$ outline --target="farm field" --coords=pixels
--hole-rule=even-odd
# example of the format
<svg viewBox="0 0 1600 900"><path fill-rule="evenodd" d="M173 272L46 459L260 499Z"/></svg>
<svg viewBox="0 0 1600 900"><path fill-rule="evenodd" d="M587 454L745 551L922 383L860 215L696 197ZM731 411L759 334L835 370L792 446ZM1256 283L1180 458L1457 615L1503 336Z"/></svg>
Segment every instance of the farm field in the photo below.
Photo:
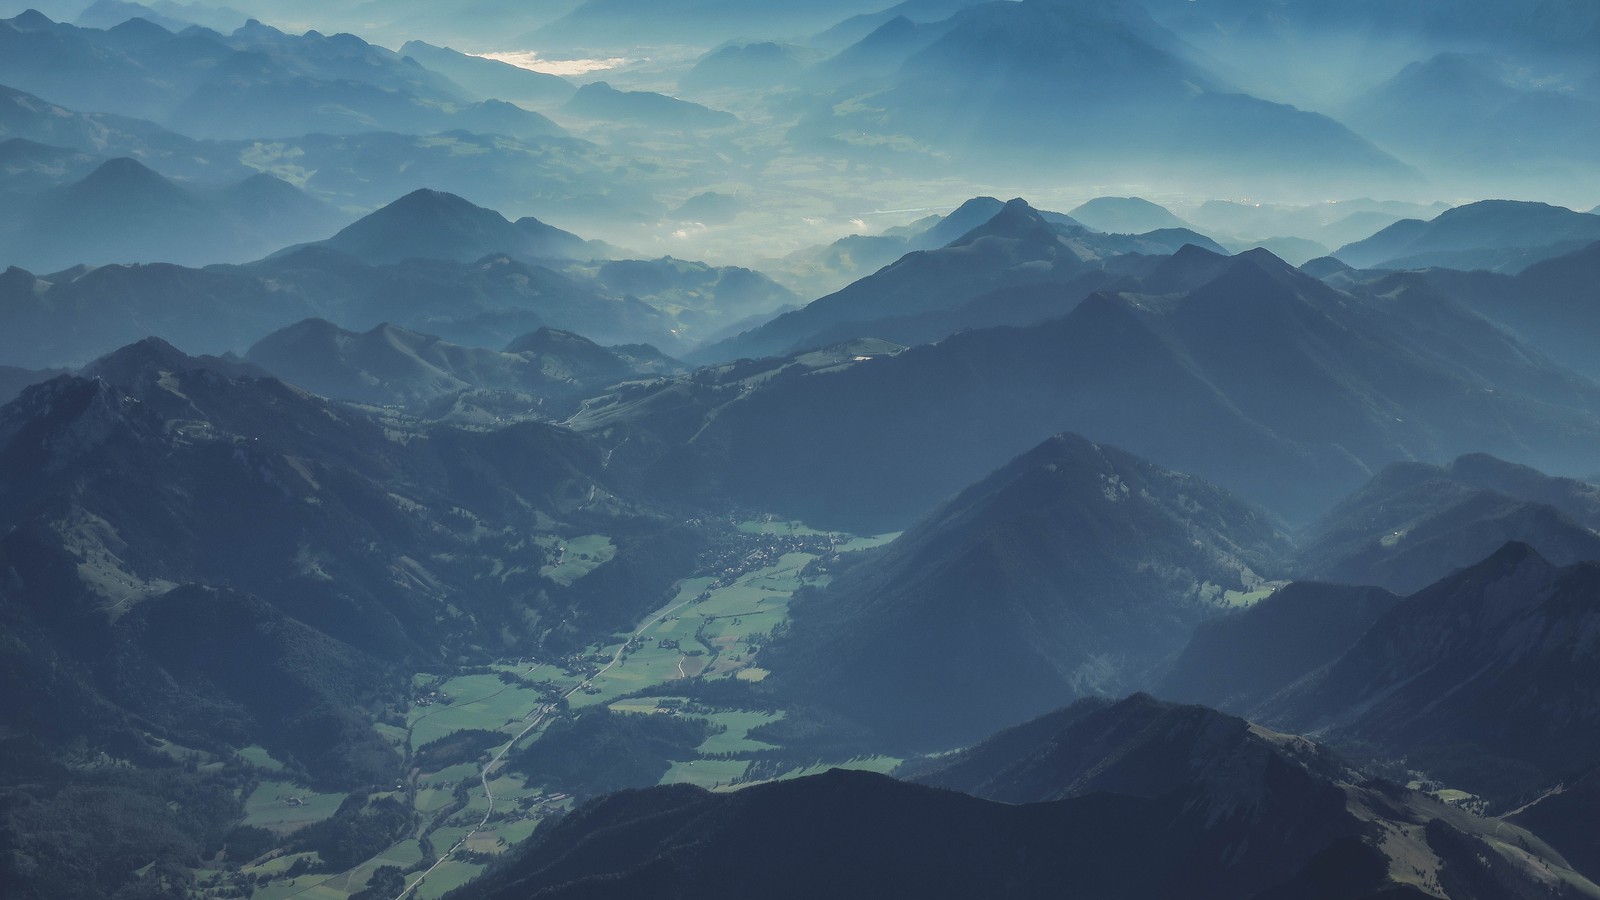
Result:
<svg viewBox="0 0 1600 900"><path fill-rule="evenodd" d="M483 870L481 854L498 855L527 839L545 816L570 807L572 800L545 796L543 787L530 787L522 775L494 764L484 791L485 765L515 741L519 747L538 740L561 704L574 711L603 705L621 715L681 714L708 720L717 728L685 759L674 762L660 780L726 791L746 782L753 756L782 750L777 745L749 737L749 730L781 720L784 712L706 707L686 697L635 696L639 692L697 678L759 681L769 673L758 665L763 643L788 619L790 598L801 586L826 584L830 555L880 546L894 536L861 537L817 531L798 523L773 520L743 522L734 529L743 537L707 573L680 581L670 599L631 629L561 659L508 658L459 674L418 673L412 680L413 702L399 724L381 724L378 732L405 753L462 732L495 732L504 738L480 751L489 738L481 735L437 758L434 770L413 769L405 790L392 795L413 808L417 825L380 853L345 872L310 872L284 880L292 859L274 859L253 870L268 880L251 895L262 900L343 900L361 889L379 865L407 869L408 897L430 900L464 884ZM257 746L241 754L266 777L246 800L247 822L285 834L332 816L346 795L317 793L287 781L281 764ZM610 559L616 548L603 534L552 542L544 575L561 583L580 578ZM824 764L789 770L768 764L763 777L787 778L832 767ZM900 761L881 759L841 761L842 766L888 771Z"/></svg>

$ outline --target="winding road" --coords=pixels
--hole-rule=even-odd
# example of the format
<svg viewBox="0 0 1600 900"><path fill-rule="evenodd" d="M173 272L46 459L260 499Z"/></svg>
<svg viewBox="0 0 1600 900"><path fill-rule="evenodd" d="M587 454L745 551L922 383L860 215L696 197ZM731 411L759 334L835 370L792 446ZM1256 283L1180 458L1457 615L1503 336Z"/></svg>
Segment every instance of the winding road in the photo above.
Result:
<svg viewBox="0 0 1600 900"><path fill-rule="evenodd" d="M493 772L515 744L545 721L555 709L555 704L547 704L537 709L537 714L524 729L499 749L481 771L480 778L488 804L486 811L480 822L465 834L414 881L405 888L394 900L403 900L435 870L446 861L474 835L484 829L494 810L495 798L489 784ZM569 698L583 687L618 664L630 644L659 620L694 602L692 597L663 611L658 610L643 620L632 634L619 647L609 662L594 674L562 695L562 699Z"/></svg>

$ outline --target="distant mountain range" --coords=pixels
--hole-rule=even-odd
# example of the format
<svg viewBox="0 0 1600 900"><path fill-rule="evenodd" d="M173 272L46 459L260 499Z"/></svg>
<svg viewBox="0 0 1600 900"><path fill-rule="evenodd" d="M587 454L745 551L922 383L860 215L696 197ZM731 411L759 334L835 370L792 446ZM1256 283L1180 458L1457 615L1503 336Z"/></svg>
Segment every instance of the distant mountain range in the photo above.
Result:
<svg viewBox="0 0 1600 900"><path fill-rule="evenodd" d="M0 213L0 259L37 271L52 272L76 265L159 261L189 265L256 260L283 245L332 232L349 218L285 182L264 173L218 189L194 189L170 181L130 157L108 160L79 180L28 196L7 213Z"/></svg>
<svg viewBox="0 0 1600 900"><path fill-rule="evenodd" d="M448 79L349 34L328 37L314 31L294 37L253 20L227 36L196 26L175 34L145 19L134 19L105 30L56 23L35 11L0 22L0 82L72 106L156 120L196 138L288 137L312 132L347 133L378 130L423 133L460 129L525 137L557 135L563 132L545 117L500 101L474 101Z"/></svg>
<svg viewBox="0 0 1600 900"><path fill-rule="evenodd" d="M1308 527L1294 568L1301 577L1346 583L1379 585L1400 593L1414 592L1461 568L1475 564L1509 541L1527 543L1560 566L1600 557L1600 487L1571 479L1553 478L1526 467L1512 465L1485 455L1470 455L1443 466L1401 462L1384 469L1374 480Z"/></svg>
<svg viewBox="0 0 1600 900"><path fill-rule="evenodd" d="M1409 219L1394 223L1366 239L1341 248L1332 255L1357 268L1414 268L1440 267L1464 270L1482 269L1515 273L1534 263L1576 250L1600 239L1600 217L1540 203L1509 201L1481 201L1446 211L1430 221Z"/></svg>
<svg viewBox="0 0 1600 900"><path fill-rule="evenodd" d="M857 361L839 370L765 382L706 408L682 408L682 422L666 427L651 393L597 399L573 425L605 434L608 444L629 442L628 464L658 473L649 480L704 497L726 497L819 522L849 522L860 528L902 527L955 491L1057 430L1086 433L1234 490L1293 518L1318 514L1391 461L1445 458L1480 450L1561 473L1593 470L1593 435L1599 427L1600 397L1591 383L1546 360L1454 303L1434 297L1391 298L1336 290L1257 250L1230 259L1196 249L1153 262L1142 277L1148 293L1092 294L1067 315L1027 327L973 330L885 359ZM667 456L649 449L659 428L694 437Z"/></svg>
<svg viewBox="0 0 1600 900"><path fill-rule="evenodd" d="M958 12L938 27L935 40L907 45L908 53L883 80L851 87L817 105L798 125L794 136L869 158L883 158L872 141L853 142L847 137L864 133L909 147L897 161L904 166L939 154L1040 171L1070 166L1093 170L1101 180L1137 182L1156 170L1171 179L1200 178L1219 185L1248 168L1252 184L1291 184L1315 171L1320 184L1399 184L1415 180L1416 172L1329 118L1242 94L1214 71L1205 57L1130 4L1027 0L1021 3L976 5ZM1165 151L1174 145L1186 148L1178 157Z"/></svg>
<svg viewBox="0 0 1600 900"><path fill-rule="evenodd" d="M792 301L793 296L756 272L669 259L593 261L627 252L565 232L527 216L512 224L498 213L441 192L419 190L363 218L325 240L288 249L249 265L195 269L169 265L75 267L41 277L15 267L0 278L0 354L28 368L78 364L153 330L203 350L240 351L274 331L306 318L321 318L361 332L386 322L466 346L498 348L547 324L607 344L652 344L670 353L689 349L693 337ZM170 200L166 208L200 201L128 160L107 169ZM221 196L248 205L257 223L270 206L252 195L267 187L281 194L292 189L261 177ZM157 254L165 235L145 234L155 245L127 247L127 255ZM165 209L160 204L126 202L129 216L147 216ZM211 242L240 239L218 225ZM195 220L174 213L174 228ZM75 239L95 236L91 221Z"/></svg>
<svg viewBox="0 0 1600 900"><path fill-rule="evenodd" d="M364 333L349 332L321 319L309 319L269 335L251 347L244 359L279 377L326 397L433 412L436 419L442 402L451 403L451 418L461 418L463 405L482 410L536 408L539 418L562 418L576 400L627 379L684 372L684 367L644 346L607 349L572 333L543 329L518 338L503 351L465 347L384 323Z"/></svg>
<svg viewBox="0 0 1600 900"><path fill-rule="evenodd" d="M750 331L697 352L696 360L714 360L782 354L864 335L907 343L925 343L966 328L998 324L1027 324L1069 311L1081 297L1114 284L1120 257L1169 255L1190 244L1224 254L1225 250L1203 235L1181 229L1165 229L1137 235L1107 235L1091 232L1071 218L1035 210L1018 197L969 230L949 237L957 226L977 218L971 213L992 208L992 198L975 198L921 234L906 236L900 247L934 246L911 252L869 276Z"/></svg>

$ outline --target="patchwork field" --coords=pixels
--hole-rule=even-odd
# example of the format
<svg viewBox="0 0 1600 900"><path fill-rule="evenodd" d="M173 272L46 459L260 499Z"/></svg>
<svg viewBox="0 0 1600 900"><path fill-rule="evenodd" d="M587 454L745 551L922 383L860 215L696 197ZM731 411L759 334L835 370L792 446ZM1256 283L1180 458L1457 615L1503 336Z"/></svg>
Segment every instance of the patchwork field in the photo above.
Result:
<svg viewBox="0 0 1600 900"><path fill-rule="evenodd" d="M659 715L685 707L689 697L634 697L644 689L699 678L733 678L758 682L769 673L758 665L762 644L788 619L790 598L801 586L827 583L827 560L833 553L867 549L892 540L893 534L866 538L816 531L800 523L766 520L741 523L736 530L744 537L710 573L680 581L672 597L635 627L563 659L511 658L453 677L419 672L413 679L414 700L401 726L382 724L379 732L406 753L463 732L495 732L504 739L481 750L490 738L463 733L462 744L435 758L435 769L414 768L405 792L393 794L415 809L417 823L412 832L355 868L340 873L309 873L285 880L294 858L273 859L254 870L267 880L252 896L266 900L344 900L362 888L379 865L405 869L410 898L437 898L482 872L482 856L502 854L533 834L541 819L571 806L571 799L551 796L497 762L488 773L488 794L484 791L485 760L498 760L508 745L538 741L556 709L556 697L575 710L604 705L623 715ZM695 702L693 715L717 726L689 758L674 762L660 781L727 791L746 780L752 756L781 750L776 745L749 737L750 730L782 719L782 711L707 708ZM261 782L246 801L247 822L285 834L333 815L346 795L316 793L280 777ZM615 547L606 535L589 535L565 540L549 539L544 577L566 585L613 559ZM283 769L263 748L251 747L241 755L269 777ZM879 758L838 763L886 772L900 761ZM775 776L786 778L830 767L824 765L781 771ZM772 778L773 765L761 769Z"/></svg>

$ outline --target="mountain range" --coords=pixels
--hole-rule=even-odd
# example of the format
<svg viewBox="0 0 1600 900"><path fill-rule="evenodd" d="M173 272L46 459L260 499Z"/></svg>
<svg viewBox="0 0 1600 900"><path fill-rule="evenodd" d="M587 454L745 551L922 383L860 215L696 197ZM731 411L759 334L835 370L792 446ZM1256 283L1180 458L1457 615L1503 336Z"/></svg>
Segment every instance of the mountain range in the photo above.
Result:
<svg viewBox="0 0 1600 900"><path fill-rule="evenodd" d="M1152 293L1093 293L1064 316L1026 327L971 330L894 356L767 382L720 399L709 413L700 406L681 408L682 423L664 426L654 394L676 391L672 386L595 400L572 424L626 450L615 458L679 492L731 498L820 522L848 523L865 530L903 526L957 490L1056 431L1075 430L1217 483L1293 519L1308 520L1391 462L1414 458L1441 460L1479 450L1563 474L1593 470L1592 443L1575 435L1594 432L1597 396L1593 384L1556 365L1461 307L1435 297L1394 298L1335 290L1260 250L1225 259L1198 249L1155 261L1146 276ZM693 438L665 454L647 432L663 428Z"/></svg>
<svg viewBox="0 0 1600 900"><path fill-rule="evenodd" d="M1159 165L1170 179L1199 177L1220 184L1248 167L1254 183L1292 183L1297 176L1314 170L1323 184L1403 184L1416 178L1416 172L1328 117L1242 94L1209 66L1204 56L1133 5L1110 2L1079 3L1060 0L1026 0L1020 3L974 5L942 22L932 43L913 42L910 54L883 80L848 88L815 107L797 126L795 136L873 158L868 141L854 147L844 136L864 133L895 139L910 147L901 166L942 153L970 162L979 158L1017 170L1038 169L1047 156L1049 168L1087 167L1105 180L1135 182L1156 168L1154 148L1181 145L1187 150L1179 159L1163 153Z"/></svg>
<svg viewBox="0 0 1600 900"><path fill-rule="evenodd" d="M0 219L0 256L35 271L52 272L78 265L161 261L187 265L255 260L285 245L329 233L348 220L346 216L279 179L263 173L224 187L197 189L179 185L130 158L116 158L100 164L81 179L28 196Z"/></svg>
<svg viewBox="0 0 1600 900"><path fill-rule="evenodd" d="M308 319L265 337L250 348L244 358L265 371L322 396L371 404L400 406L416 411L437 410L447 403L459 417L460 407L517 409L525 416L531 407L543 419L562 419L575 401L626 379L681 373L684 367L644 346L604 348L580 336L545 328L517 338L503 352L461 346L385 323L363 333L348 332L322 319Z"/></svg>
<svg viewBox="0 0 1600 900"><path fill-rule="evenodd" d="M1119 703L1087 702L996 736L925 779L978 795L841 770L719 795L683 785L622 792L585 805L545 835L520 859L485 879L473 894L493 900L527 897L669 897L725 886L779 896L879 897L883 891L926 897L994 895L1022 898L1056 896L1069 884L1103 897L1288 898L1422 898L1448 887L1454 897L1594 896L1596 887L1567 869L1556 852L1516 827L1475 817L1398 786L1365 781L1316 745L1198 707L1177 707L1136 695Z"/></svg>
<svg viewBox="0 0 1600 900"><path fill-rule="evenodd" d="M1203 481L1160 469L1150 463L1073 435L1059 435L1014 460L935 510L882 551L855 562L825 589L796 603L790 631L764 655L776 668L775 689L828 707L890 739L924 749L966 744L1004 725L1034 716L1071 697L1123 693L1183 643L1193 626L1276 574L1290 542L1272 517Z"/></svg>
<svg viewBox="0 0 1600 900"><path fill-rule="evenodd" d="M1600 239L1600 217L1542 203L1507 201L1483 201L1451 209L1428 221L1409 219L1390 225L1370 237L1336 250L1333 256L1357 268L1413 268L1440 267L1466 270L1483 269L1516 273L1534 263L1579 249Z"/></svg>

